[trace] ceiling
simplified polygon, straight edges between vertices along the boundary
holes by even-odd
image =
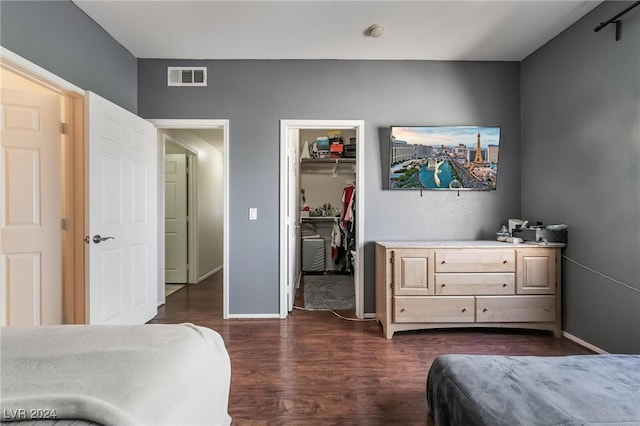
[[[112,1],[74,0],[73,2],[137,58],[180,59],[327,59],[520,61],[553,38],[602,2],[600,1],[547,0],[541,1],[371,1],[354,0],[254,1],[187,1],[183,0],[163,1]],[[381,38],[367,36],[367,28],[373,24],[381,24],[385,30]]]

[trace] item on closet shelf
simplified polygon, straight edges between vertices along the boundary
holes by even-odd
[[[344,146],[342,143],[334,143],[330,145],[331,158],[341,158],[343,154],[343,150]]]
[[[318,137],[316,140],[317,147],[319,151],[328,151],[330,143],[329,142],[329,138],[325,137]]]
[[[343,157],[346,158],[356,158],[356,147],[355,142],[352,142],[352,143],[344,145],[343,152]]]
[[[304,144],[303,148],[301,151],[300,159],[309,159],[310,157],[310,146],[308,141],[305,141]]]
[[[330,145],[329,138],[327,137],[317,137],[316,142],[319,158],[327,158],[330,154]]]
[[[302,222],[300,227],[301,231],[301,238],[305,239],[306,238],[320,238],[320,236],[315,225],[312,223],[306,222]]]

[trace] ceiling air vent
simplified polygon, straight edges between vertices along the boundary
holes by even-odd
[[[207,86],[207,67],[168,67],[168,86]]]

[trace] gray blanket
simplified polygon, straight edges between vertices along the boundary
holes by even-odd
[[[427,399],[437,426],[460,425],[514,426],[519,425],[640,425],[640,355],[591,355],[552,357],[468,355],[444,355],[435,359],[427,378]]]
[[[90,422],[105,425],[212,425],[229,424],[231,420],[227,413],[230,382],[230,360],[221,337],[213,330],[188,324],[174,325],[92,326],[74,325],[31,328],[18,328],[6,327],[1,329],[0,364],[1,372],[0,423],[21,421],[40,424],[50,421],[60,424]]]

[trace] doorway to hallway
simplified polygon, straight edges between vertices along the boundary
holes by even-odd
[[[159,163],[164,165],[166,154],[172,154],[171,149],[166,149],[167,143],[181,148],[192,154],[192,163],[189,167],[192,185],[187,191],[187,205],[191,206],[192,214],[188,215],[187,250],[188,265],[187,283],[192,284],[198,283],[223,270],[228,261],[228,217],[229,213],[228,192],[228,120],[149,120],[158,127],[161,146],[165,146]],[[228,277],[224,273],[223,282],[223,317],[228,319]],[[166,194],[163,186],[162,220],[165,225],[167,204]],[[159,233],[162,238],[161,247],[165,247],[165,228]],[[165,296],[164,292],[158,298],[164,302]],[[161,267],[164,273],[169,261]],[[163,166],[162,180],[165,181]]]

